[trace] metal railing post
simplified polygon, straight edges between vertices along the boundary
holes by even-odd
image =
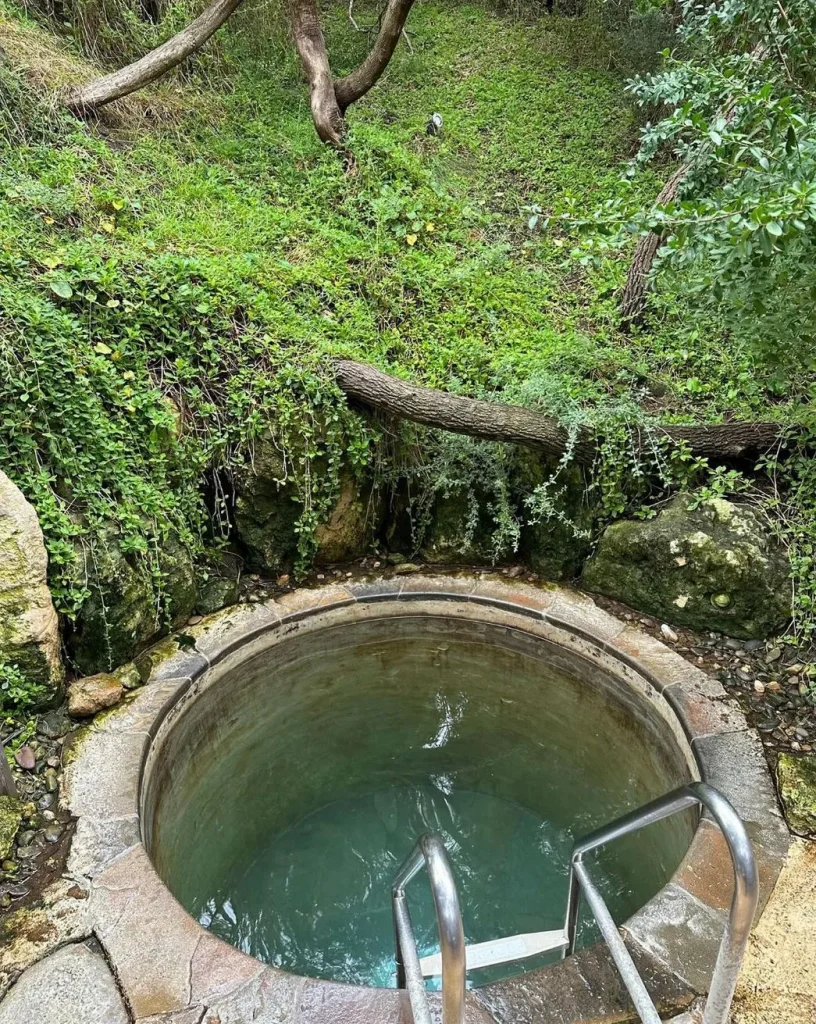
[[[392,901],[396,939],[397,985],[407,989],[415,1024],[430,1024],[428,1004],[405,892],[405,888],[424,866],[428,872],[437,920],[442,964],[442,1024],[462,1024],[466,984],[466,951],[463,925],[456,886],[444,842],[439,835],[422,835],[397,873],[392,884]]]
[[[735,883],[729,915],[721,942],[703,1015],[703,1024],[726,1024],[758,900],[758,876],[753,851],[743,823],[730,803],[721,793],[705,783],[698,782],[683,786],[595,831],[577,843],[572,852],[565,927],[569,943],[569,952],[574,952],[580,894],[584,892],[617,966],[643,1021],[651,1022],[659,1018],[650,997],[646,994],[648,1005],[643,1001],[644,990],[638,974],[634,989],[630,982],[632,971],[637,972],[633,962],[614,925],[602,897],[591,880],[583,861],[584,855],[601,846],[695,805],[702,805],[711,814],[726,840],[733,866]]]

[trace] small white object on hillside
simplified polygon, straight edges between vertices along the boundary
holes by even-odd
[[[441,134],[444,124],[443,119],[441,114],[435,112],[432,115],[426,127],[426,133],[429,135],[437,135]]]

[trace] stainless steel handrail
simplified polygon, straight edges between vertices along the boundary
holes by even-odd
[[[636,831],[692,806],[701,805],[707,809],[724,835],[733,864],[735,884],[729,915],[719,950],[703,1015],[703,1024],[726,1024],[758,900],[758,878],[752,847],[743,823],[728,800],[710,785],[700,782],[685,785],[597,830],[578,842],[572,852],[565,928],[569,939],[569,953],[574,952],[580,895],[582,890],[641,1019],[646,1024],[660,1024],[660,1017],[600,893],[592,881],[582,860],[585,854],[616,839]]]
[[[428,872],[436,914],[442,961],[442,1024],[462,1024],[463,1019],[466,981],[466,957],[464,931],[455,882],[443,839],[434,833],[420,836],[416,845],[397,873],[392,884],[392,902],[394,918],[397,974],[397,987],[407,989],[415,1024],[431,1024],[431,1017],[407,902],[405,888],[424,866]]]

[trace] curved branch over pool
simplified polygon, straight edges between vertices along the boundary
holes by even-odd
[[[552,456],[559,457],[571,446],[576,461],[585,464],[593,463],[597,453],[597,439],[588,429],[582,429],[572,444],[568,430],[552,417],[523,407],[469,398],[411,384],[368,365],[349,360],[341,360],[336,363],[336,378],[339,386],[349,397],[388,414],[430,426],[485,439],[519,444],[540,449]],[[744,458],[768,451],[781,443],[786,428],[775,422],[735,422],[714,425],[676,426],[657,426],[650,428],[650,437],[641,439],[645,450],[655,438],[666,438],[675,443],[685,442],[695,456],[717,460]]]

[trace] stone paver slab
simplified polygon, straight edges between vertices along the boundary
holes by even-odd
[[[732,1014],[733,1024],[812,1024],[816,1019],[816,844],[794,839],[788,858],[762,917],[750,939]]]
[[[114,979],[103,958],[83,945],[71,945],[62,948],[28,970],[0,1003],[0,1024],[100,1024],[128,1024],[128,1015]]]
[[[65,944],[83,940],[92,934],[92,922],[87,891],[72,880],[63,878],[46,888],[37,904],[6,915],[0,924],[0,998],[24,971]]]

